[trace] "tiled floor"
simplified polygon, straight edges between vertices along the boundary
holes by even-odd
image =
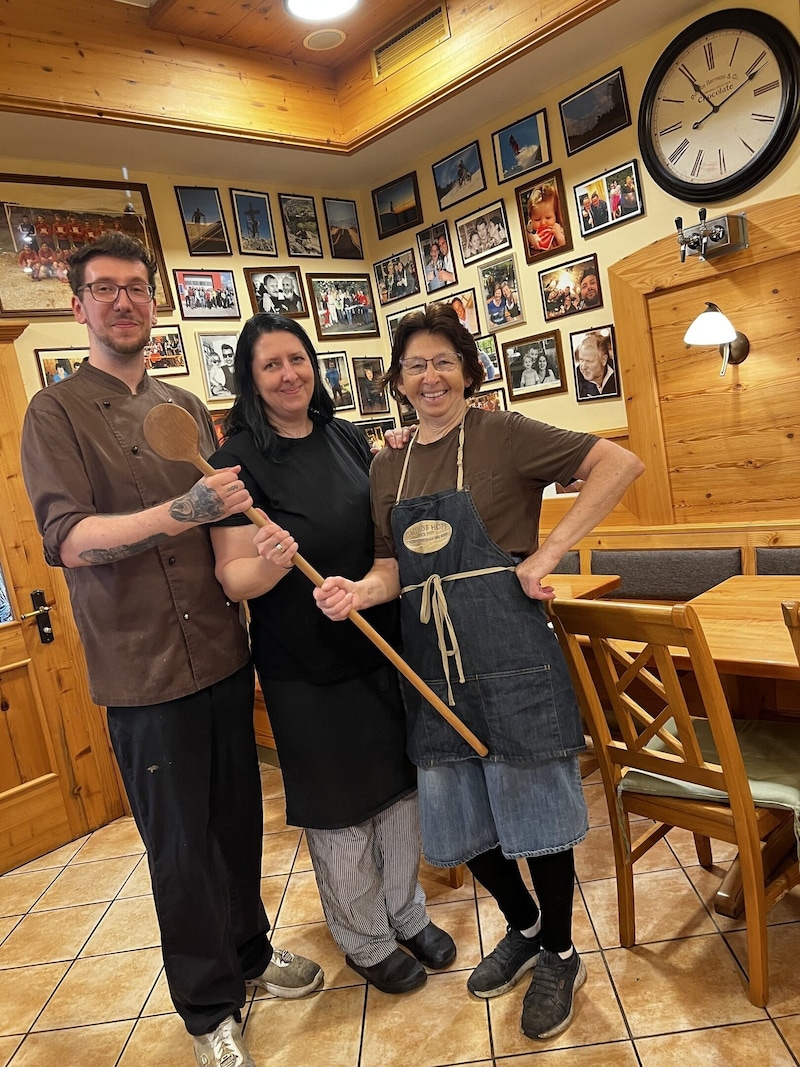
[[[747,999],[741,962],[746,958],[742,924],[719,918],[707,907],[722,872],[698,867],[690,838],[675,831],[652,851],[636,882],[639,945],[632,951],[618,947],[615,892],[605,802],[596,775],[584,783],[593,825],[588,839],[578,850],[574,940],[586,959],[589,980],[577,996],[574,1025],[553,1042],[533,1043],[519,1034],[519,1014],[527,980],[506,996],[487,1002],[470,997],[464,986],[469,971],[504,932],[493,902],[468,881],[461,890],[450,889],[444,873],[425,866],[422,875],[433,919],[454,936],[460,953],[449,972],[431,974],[425,987],[395,998],[370,989],[345,965],[324,924],[307,851],[300,832],[284,824],[280,771],[263,765],[265,828],[263,896],[277,931],[276,943],[319,960],[326,972],[325,990],[297,1003],[259,996],[246,1006],[247,1041],[258,1067],[439,1067],[464,1063],[477,1067],[669,1067],[782,1067],[800,1062],[800,890],[772,910],[770,954],[771,996],[768,1010],[755,1009]],[[144,851],[131,819],[123,819],[0,878],[0,1067],[190,1067],[191,1047],[166,993]],[[729,850],[714,856],[724,864]]]

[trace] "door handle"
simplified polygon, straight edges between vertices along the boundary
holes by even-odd
[[[44,590],[39,589],[31,591],[31,600],[34,610],[19,616],[21,620],[36,618],[41,643],[45,644],[54,642],[54,633],[48,617],[52,607],[47,604]]]

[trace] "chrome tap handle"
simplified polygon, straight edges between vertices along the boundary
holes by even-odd
[[[685,263],[686,253],[686,239],[683,232],[683,219],[681,216],[677,216],[674,221],[678,234],[678,241],[680,249],[680,259],[681,263]]]

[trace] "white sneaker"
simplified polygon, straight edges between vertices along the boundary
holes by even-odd
[[[233,1016],[229,1016],[210,1033],[197,1037],[193,1037],[195,1059],[199,1067],[256,1067],[245,1045],[240,1025]]]

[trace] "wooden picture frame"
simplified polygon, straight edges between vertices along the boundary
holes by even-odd
[[[416,172],[411,172],[371,191],[378,237],[382,239],[421,224],[423,220],[423,216]]]
[[[352,357],[353,371],[358,399],[358,408],[362,415],[376,415],[389,413],[389,392],[378,386],[384,371],[384,363],[382,357],[378,356]]]
[[[432,171],[439,209],[443,211],[468,198],[478,194],[486,189],[486,181],[483,168],[479,144],[476,140],[432,165]]]
[[[504,201],[500,199],[475,211],[457,220],[455,225],[462,261],[466,266],[511,247],[511,240]]]
[[[481,323],[478,308],[478,301],[475,288],[469,288],[453,292],[429,302],[429,304],[443,304],[453,307],[461,323],[472,335],[478,337],[481,333]]]
[[[572,155],[599,142],[630,125],[632,120],[626,92],[622,67],[619,67],[572,94],[558,103],[567,154]]]
[[[420,282],[413,250],[408,249],[376,262],[373,266],[380,305],[384,306],[402,299],[419,294],[420,290]]]
[[[173,269],[173,273],[181,317],[187,320],[239,319],[240,313],[233,272],[229,270],[219,270]]]
[[[332,257],[336,259],[351,259],[360,260],[364,258],[363,245],[358,219],[357,206],[355,200],[323,197],[323,205]]]
[[[483,296],[483,311],[486,316],[488,332],[521,325],[526,322],[520,291],[515,254],[511,252],[492,260],[481,264],[478,269],[481,281],[481,292]],[[500,289],[500,302],[496,301]]]
[[[89,353],[89,346],[69,346],[71,347],[34,349],[34,353],[37,361],[40,378],[44,387],[48,387],[72,376]]]
[[[238,245],[241,255],[252,255],[277,257],[278,253],[276,236],[274,228],[269,194],[261,192],[231,188],[230,193]]]
[[[282,315],[296,319],[310,316],[299,268],[290,265],[280,266],[275,265],[267,269],[245,267],[243,271],[253,313],[267,312]]]
[[[573,244],[570,224],[561,171],[554,170],[518,188],[515,192],[526,260],[530,264],[572,250]]]
[[[190,255],[213,255],[217,256],[232,255],[231,247],[223,214],[219,191],[216,187],[194,186],[174,186],[185,237]]]
[[[504,127],[492,134],[492,140],[498,184],[518,179],[525,174],[551,162],[551,154],[547,118],[545,109],[541,109]]]
[[[317,358],[322,385],[330,395],[337,412],[355,409],[354,392],[346,352],[336,352],[318,353]]]
[[[589,310],[595,310],[603,307],[603,297],[600,280],[597,254],[591,254],[560,265],[549,270],[540,271],[538,277],[545,321],[549,321]],[[593,275],[594,283],[590,283]]]
[[[278,197],[284,231],[289,255],[307,258],[323,257],[322,243],[314,196],[278,193]]]
[[[206,396],[209,401],[224,400],[229,401],[236,398],[235,386],[233,378],[233,365],[238,333],[214,332],[203,332],[196,335]]]
[[[511,401],[567,392],[568,388],[564,365],[560,331],[555,331],[520,338],[502,345],[503,358],[506,368],[506,379]]]
[[[309,296],[319,340],[324,342],[330,338],[343,339],[353,339],[379,336],[379,332],[370,277],[366,274],[330,274],[306,274]]]
[[[142,241],[154,256],[157,266],[155,298],[159,312],[170,313],[174,306],[147,185],[128,182],[61,178],[2,173],[0,177],[0,317],[36,318],[47,317],[72,317],[71,292],[67,283],[68,255],[72,250],[96,239],[108,230],[119,230]],[[54,262],[33,282],[33,268],[26,271],[20,257],[35,251],[38,259],[39,248],[45,244],[55,253]]]
[[[458,283],[458,279],[447,220],[441,220],[416,234],[417,246],[422,266],[422,276],[424,280],[426,293],[431,295],[447,287]]]
[[[618,224],[640,217],[645,213],[637,162],[634,158],[573,187],[581,237],[590,238]]]
[[[185,375],[190,373],[182,336],[179,325],[163,325],[159,324],[152,329],[149,341],[144,347],[145,365],[148,374],[155,377],[163,377]]]
[[[614,325],[609,323],[582,331],[570,333],[570,346],[575,384],[575,395],[578,402],[617,398],[621,397],[620,386],[620,371],[617,356]]]

